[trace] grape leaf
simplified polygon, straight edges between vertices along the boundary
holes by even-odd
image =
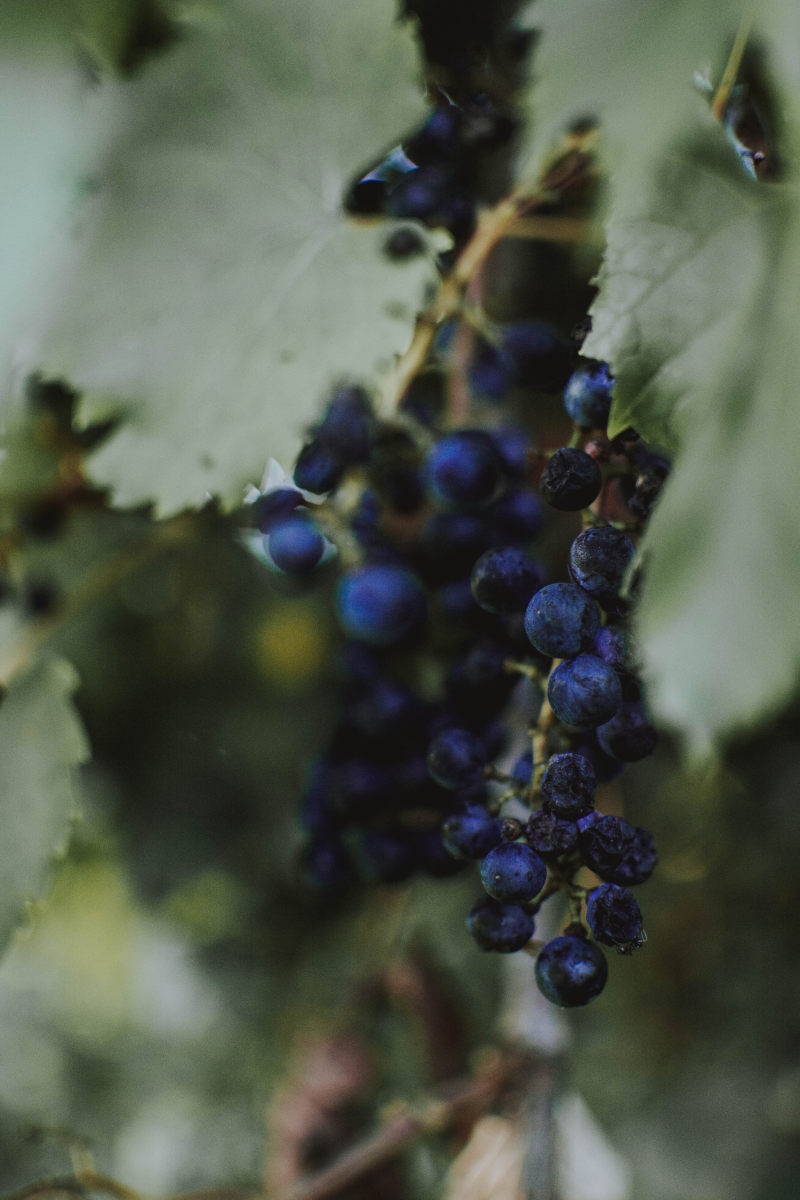
[[[702,335],[684,354],[695,355],[698,372],[691,390],[674,413],[683,446],[662,502],[653,517],[645,544],[647,574],[639,621],[653,704],[660,716],[679,728],[696,751],[707,752],[718,739],[773,715],[790,698],[800,674],[800,628],[797,621],[797,564],[800,559],[800,530],[795,516],[800,499],[796,461],[800,424],[796,399],[800,352],[795,329],[796,283],[800,269],[800,220],[792,196],[776,190],[768,202],[731,225],[718,253],[747,265],[738,287],[719,299],[734,304],[726,335],[702,362]],[[675,311],[683,295],[680,271],[663,297]],[[750,247],[742,260],[736,259],[741,245]]]
[[[610,169],[609,188],[612,195],[634,194],[676,139],[698,123],[710,123],[707,102],[692,82],[695,71],[710,71],[716,79],[721,74],[744,7],[739,0],[722,0],[712,5],[700,5],[691,0],[678,0],[671,4],[643,4],[635,0],[536,0],[530,7],[530,20],[541,36],[535,50],[531,84],[522,100],[529,120],[520,152],[523,176],[535,182],[545,159],[570,125],[589,118],[600,123],[603,154]]]
[[[794,514],[798,501],[793,449],[800,432],[794,399],[800,363],[791,324],[795,307],[800,235],[793,191],[749,180],[692,81],[693,71],[718,81],[744,10],[742,5],[635,5],[626,0],[599,0],[586,6],[540,0],[532,11],[544,34],[535,62],[540,81],[532,92],[531,111],[539,121],[528,141],[528,161],[537,164],[570,116],[592,115],[601,121],[601,144],[608,169],[608,245],[584,354],[610,361],[616,378],[611,433],[632,424],[646,437],[678,453],[673,475],[642,547],[647,569],[638,620],[650,696],[658,718],[681,731],[694,751],[706,752],[723,737],[776,711],[796,687],[800,662],[800,632],[795,617],[796,571],[800,545]],[[784,90],[780,105],[785,157],[798,147],[798,66],[789,48],[795,16],[783,0],[769,0],[756,11],[755,35],[761,37],[767,61]]]
[[[608,430],[611,437],[631,425],[645,438],[674,452],[697,406],[698,381],[723,368],[742,315],[737,301],[744,288],[760,278],[770,255],[765,244],[774,205],[772,192],[748,178],[728,149],[708,134],[701,142],[666,155],[653,176],[649,192],[640,194],[636,213],[629,202],[612,207],[607,224],[607,248],[598,278],[600,293],[591,309],[592,330],[583,347],[584,354],[611,362],[615,376],[614,401]]]
[[[71,25],[72,9],[61,0],[4,0],[0,33],[0,157],[5,170],[0,200],[0,260],[4,266],[0,278],[0,386],[10,394],[12,382],[22,375],[31,321],[52,286],[53,273],[68,240],[70,223],[86,185],[86,180],[114,125],[113,107],[93,93],[85,76],[79,71]]]
[[[40,356],[47,373],[64,376],[86,392],[81,416],[87,421],[123,413],[125,424],[92,461],[94,474],[124,504],[155,498],[163,512],[199,502],[209,490],[238,501],[243,483],[258,478],[269,455],[291,461],[327,387],[341,377],[368,378],[407,343],[425,284],[433,279],[432,254],[405,264],[390,264],[378,251],[386,230],[345,222],[339,209],[345,184],[421,116],[413,48],[407,33],[393,26],[392,0],[343,0],[328,12],[297,0],[233,0],[221,10],[228,18],[196,28],[178,48],[151,62],[123,92],[128,119],[84,212],[70,273],[44,324]]]
[[[2,823],[4,852],[0,858],[0,950],[5,949],[12,934],[22,919],[26,903],[42,895],[53,856],[65,851],[71,821],[76,817],[75,767],[89,757],[84,731],[70,698],[78,679],[72,667],[63,660],[51,659],[12,679],[0,705],[0,819]]]

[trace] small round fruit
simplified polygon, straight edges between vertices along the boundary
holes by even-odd
[[[546,867],[540,856],[528,846],[520,842],[503,842],[488,853],[481,864],[481,877],[484,888],[493,898],[501,902],[522,904],[533,899],[542,889],[546,880]]]
[[[555,938],[544,946],[537,957],[535,972],[536,982],[543,995],[552,1003],[561,1007],[574,1007],[586,1005],[603,990],[608,976],[608,967],[604,954],[598,945],[580,937],[567,935]]]

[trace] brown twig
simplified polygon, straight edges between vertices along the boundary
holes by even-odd
[[[264,1200],[328,1200],[394,1157],[421,1137],[444,1132],[461,1122],[466,1115],[484,1113],[507,1085],[520,1062],[515,1052],[493,1055],[475,1076],[458,1082],[441,1091],[440,1097],[414,1106],[404,1106],[388,1117],[383,1126],[343,1153],[336,1161],[313,1176],[294,1185],[288,1190],[269,1196]]]
[[[83,1197],[92,1192],[99,1192],[115,1197],[119,1200],[142,1200],[140,1193],[109,1177],[93,1171],[83,1170],[71,1176],[37,1181],[2,1197],[2,1200],[36,1200],[40,1197],[62,1195],[75,1195]]]

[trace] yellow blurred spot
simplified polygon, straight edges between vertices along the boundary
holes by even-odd
[[[260,670],[272,681],[286,688],[299,688],[311,682],[323,669],[327,652],[327,642],[319,625],[318,615],[294,604],[282,606],[270,612],[256,631],[256,652]]]

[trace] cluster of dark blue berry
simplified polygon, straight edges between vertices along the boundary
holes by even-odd
[[[475,95],[465,104],[455,105],[443,95],[425,123],[354,184],[345,199],[345,206],[351,214],[361,216],[378,215],[419,222],[429,227],[449,229],[456,246],[463,244],[474,230],[476,221],[475,183],[491,153],[508,145],[516,129],[516,121],[510,110],[503,109],[484,95]],[[420,252],[424,244],[412,225],[407,225],[393,231],[386,240],[385,248],[389,257],[404,258]]]
[[[613,382],[605,365],[576,359],[576,348],[536,322],[521,322],[498,331],[495,360],[513,381],[521,357],[536,392],[561,391],[575,432],[570,444],[541,455],[522,427],[506,423],[447,430],[433,413],[404,404],[395,420],[378,419],[366,390],[349,384],[336,388],[297,458],[293,482],[262,494],[253,509],[273,564],[294,577],[309,576],[323,557],[327,538],[336,545],[335,610],[344,638],[338,654],[339,719],[330,742],[311,771],[300,808],[306,839],[302,869],[313,885],[335,894],[359,878],[384,883],[404,882],[415,870],[442,877],[478,863],[484,893],[467,918],[468,929],[482,950],[538,952],[535,975],[543,994],[558,1005],[583,1005],[600,992],[608,974],[602,944],[628,954],[644,941],[641,912],[631,888],[647,880],[657,860],[649,832],[595,806],[595,788],[653,750],[657,739],[644,702],[628,620],[635,583],[635,538],[669,467],[630,432],[611,442],[604,434]],[[535,547],[549,509],[583,513],[583,526],[568,548],[568,580],[551,582]],[[543,946],[533,940],[535,916],[543,900],[557,894],[567,898],[564,932]],[[530,746],[515,761],[510,726],[523,720],[530,731]],[[595,511],[610,499],[625,519],[607,521]],[[588,868],[600,882],[576,881]],[[564,360],[556,372],[554,345]]]

